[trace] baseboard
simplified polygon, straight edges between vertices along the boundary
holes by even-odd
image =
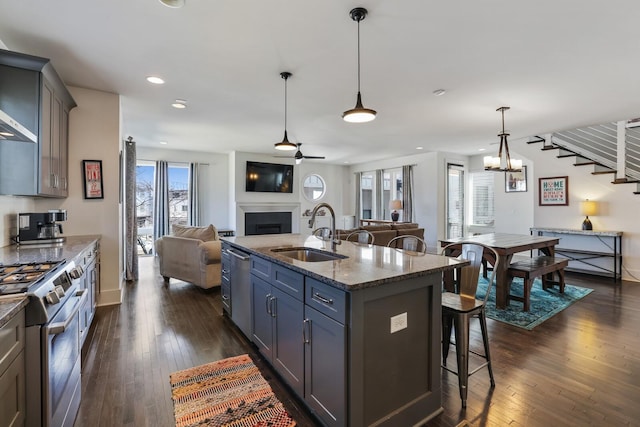
[[[99,292],[97,304],[99,306],[103,306],[121,304],[123,299],[123,289],[122,287],[118,289],[111,290]]]

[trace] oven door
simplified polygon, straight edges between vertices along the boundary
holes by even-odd
[[[42,331],[43,347],[43,398],[44,422],[46,426],[73,426],[79,406],[81,394],[80,383],[81,376],[80,367],[80,315],[79,311],[86,298],[85,290],[77,292],[74,296],[65,301],[64,305],[51,321],[43,326]]]

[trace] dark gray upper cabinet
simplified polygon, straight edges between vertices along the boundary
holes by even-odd
[[[68,197],[68,129],[69,111],[77,105],[48,59],[0,49],[0,110],[9,116],[29,131],[37,136],[37,142],[30,142],[6,135],[0,141],[0,194],[32,196]]]

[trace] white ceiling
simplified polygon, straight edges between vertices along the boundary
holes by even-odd
[[[511,106],[504,118],[513,140],[527,136],[640,116],[640,3],[636,0],[585,1],[571,0],[514,1],[510,0],[459,1],[389,0],[344,1],[256,0],[186,0],[186,7],[172,10],[156,0],[62,1],[0,0],[0,40],[11,50],[50,58],[66,84],[122,94],[123,137],[131,136],[142,146],[213,152],[243,151],[278,155],[272,144],[282,140],[284,125],[284,82],[279,75],[282,70],[294,73],[288,82],[288,131],[291,142],[302,142],[305,155],[324,155],[330,163],[355,163],[417,153],[416,147],[475,155],[482,146],[495,151],[500,122],[499,106]],[[362,93],[364,106],[379,111],[375,121],[364,124],[344,123],[340,114],[355,105],[357,82],[357,25],[349,16],[349,10],[360,5],[370,12],[360,25],[361,43]],[[155,74],[167,80],[164,86],[150,85],[144,77]],[[178,111],[169,105],[177,98],[188,100],[188,109]],[[432,92],[444,88],[447,94],[436,98]]]

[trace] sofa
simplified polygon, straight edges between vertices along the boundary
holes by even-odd
[[[336,230],[339,239],[345,240],[350,233],[360,230],[365,230],[370,232],[374,237],[374,245],[387,246],[388,243],[394,238],[401,235],[412,235],[424,239],[424,228],[420,228],[417,223],[397,223],[384,224],[368,225],[352,229],[340,230]]]
[[[159,262],[160,273],[163,277],[166,284],[173,278],[191,283],[205,289],[220,286],[221,282],[221,243],[219,239],[217,229],[212,225],[205,227],[200,227],[173,225],[171,235],[166,235],[155,241],[155,247]]]

